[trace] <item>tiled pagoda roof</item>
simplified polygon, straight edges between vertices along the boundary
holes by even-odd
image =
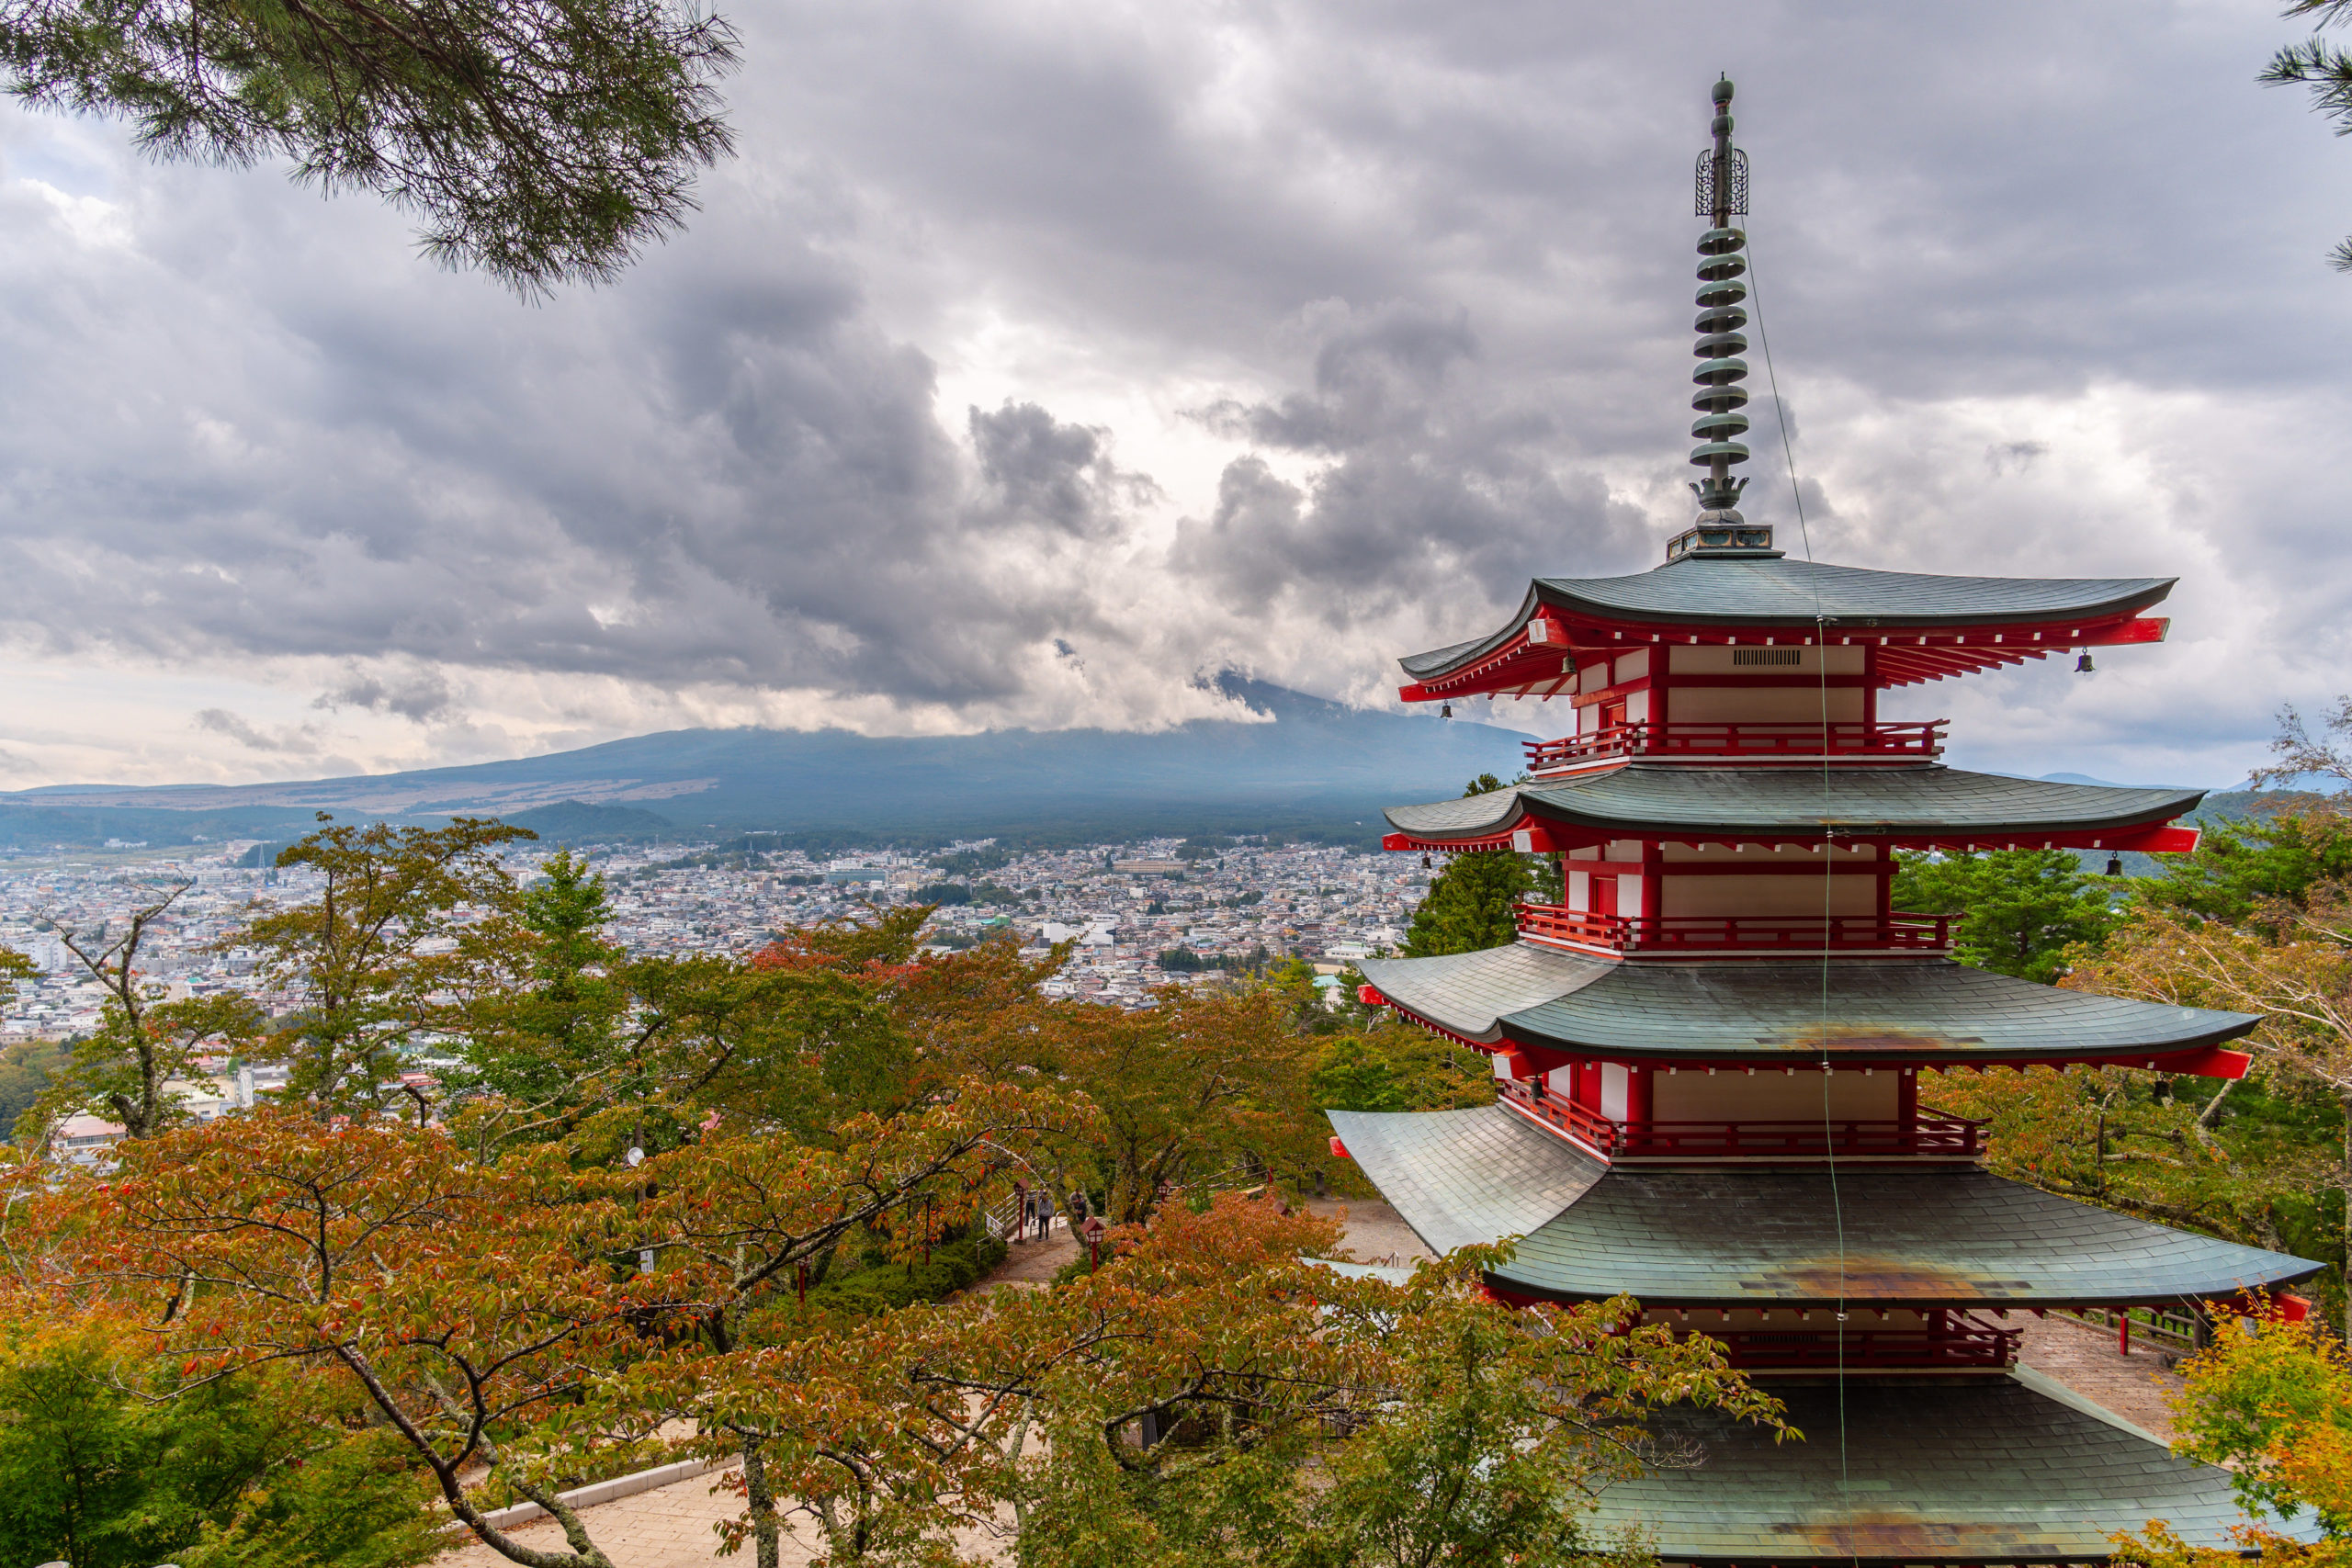
[[[1481,1043],[1513,1043],[1656,1062],[1751,1062],[1764,1066],[1816,1065],[1823,1053],[1875,1063],[1928,1065],[2161,1056],[2218,1044],[2250,1032],[2260,1021],[2252,1015],[2151,1003],[2059,989],[1935,958],[1612,962],[1523,942],[1442,957],[1361,961],[1363,976],[1386,999],[1444,1031]]]
[[[1526,784],[1454,800],[1388,808],[1388,822],[1418,840],[1478,840],[1533,821],[1604,836],[1688,835],[1691,838],[1815,836],[1831,829],[1841,839],[1931,840],[1939,834],[2077,835],[2163,823],[2196,808],[2203,791],[2064,784],[1966,772],[1932,764],[1836,769],[1719,767],[1636,761],[1552,782]]]
[[[1537,578],[1517,615],[1490,636],[1403,658],[1399,664],[1413,680],[1428,681],[1500,649],[1545,607],[1575,618],[1648,626],[1814,626],[1819,617],[1829,633],[1889,632],[1907,627],[1953,627],[2110,621],[2132,615],[2165,598],[2176,579],[2018,579],[1929,575],[1871,570],[1780,558],[1754,557],[1732,558],[1685,558],[1641,573],[1604,578]]]
[[[1432,1250],[1522,1235],[1516,1257],[1491,1277],[1498,1289],[1553,1299],[1601,1299],[1623,1292],[1649,1305],[1758,1307],[1838,1301],[1903,1306],[2115,1304],[2221,1295],[2305,1279],[2324,1265],[2162,1226],[2062,1198],[1966,1167],[1898,1169],[1879,1166],[1736,1167],[1674,1168],[1608,1167],[1501,1107],[1420,1113],[1328,1112],[1348,1153]]]
[[[1821,1381],[1771,1384],[1804,1440],[1775,1443],[1770,1430],[1683,1405],[1651,1418],[1657,1438],[1701,1446],[1705,1459],[1696,1469],[1658,1469],[1605,1490],[1589,1524],[1597,1534],[1637,1525],[1652,1531],[1659,1561],[1706,1565],[1852,1565],[2103,1562],[2113,1553],[2109,1535],[2165,1519],[2192,1545],[2233,1551],[2229,1527],[2243,1522],[2225,1471],[2172,1456],[2159,1439],[2029,1370],[2008,1378]]]

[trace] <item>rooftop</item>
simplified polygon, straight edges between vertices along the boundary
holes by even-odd
[[[1771,1431],[1685,1406],[1661,1413],[1650,1423],[1657,1438],[1701,1447],[1704,1461],[1694,1469],[1660,1469],[1605,1490],[1591,1523],[1600,1533],[1638,1523],[1653,1529],[1659,1561],[1696,1564],[1839,1565],[2104,1562],[2113,1552],[2109,1536],[2165,1518],[2192,1545],[2233,1551],[2229,1528],[2242,1521],[2225,1471],[2173,1457],[2156,1438],[2039,1374],[2021,1370],[2012,1377],[1775,1383],[1788,1419],[1807,1439],[1775,1443]]]
[[[1768,769],[1634,761],[1548,782],[1524,784],[1454,800],[1388,808],[1387,821],[1418,844],[1487,840],[1526,826],[1543,829],[1552,842],[1531,847],[1566,849],[1632,836],[1682,840],[1836,839],[1925,845],[1948,840],[2086,839],[2156,828],[2197,807],[2203,791],[2074,784],[1961,771],[1932,763],[1851,768]]]
[[[1906,1307],[2107,1305],[2222,1295],[2306,1279],[2324,1265],[2162,1226],[2074,1201],[1964,1166],[1920,1169],[1722,1167],[1703,1169],[1610,1168],[1500,1107],[1430,1113],[1328,1113],[1349,1154],[1432,1250],[1523,1235],[1515,1258],[1491,1277],[1500,1290],[1552,1299],[1594,1300],[1628,1292],[1650,1306],[1756,1307],[1838,1301]]]
[[[1826,1050],[1852,1066],[1869,1063],[1951,1066],[1994,1062],[2152,1059],[2210,1048],[2249,1032],[2260,1021],[2252,1015],[2143,1002],[2051,987],[1936,958],[1659,960],[1623,964],[1524,942],[1441,957],[1362,961],[1364,977],[1391,1003],[1450,1033],[1479,1043],[1510,1043],[1653,1063],[1746,1061],[1762,1066],[1816,1064]]]
[[[1505,649],[1540,615],[1561,621],[1573,646],[1598,647],[1676,627],[1724,630],[1801,627],[1847,638],[2036,627],[2058,638],[2052,646],[2134,639],[2123,625],[2167,596],[2176,578],[2043,579],[1928,575],[1827,565],[1759,553],[1687,555],[1645,572],[1604,578],[1536,578],[1514,618],[1488,636],[1403,658],[1399,665],[1415,682],[1440,680]]]

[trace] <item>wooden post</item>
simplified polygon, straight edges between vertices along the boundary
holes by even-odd
[[[2131,1325],[2129,1307],[2120,1310],[2118,1316],[2119,1339],[2119,1354],[2128,1358],[2131,1347],[2130,1343]]]

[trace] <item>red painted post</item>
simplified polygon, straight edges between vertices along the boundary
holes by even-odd
[[[2130,1339],[2131,1321],[2128,1308],[2120,1311],[2119,1314],[2119,1353],[2126,1358],[2130,1353]]]

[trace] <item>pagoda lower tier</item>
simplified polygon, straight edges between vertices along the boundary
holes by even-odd
[[[1804,1563],[1859,1568],[1940,1565],[2105,1563],[2113,1554],[2112,1536],[2165,1519],[2190,1546],[2240,1551],[2232,1529],[2245,1522],[2225,1471],[2173,1456],[2160,1438],[2028,1369],[1995,1378],[1806,1380],[1772,1385],[1804,1441],[1775,1441],[1772,1430],[1688,1406],[1657,1413],[1649,1425],[1661,1448],[1703,1452],[1697,1466],[1661,1465],[1602,1491],[1586,1526],[1598,1536],[1634,1529],[1649,1537],[1658,1562],[1708,1568],[1792,1568]],[[2290,1520],[2284,1533],[2315,1540],[2315,1522]]]
[[[1654,1314],[1699,1310],[1699,1319],[1660,1317],[1704,1332],[1711,1314],[1815,1313],[1835,1306],[1912,1314],[1943,1310],[2126,1306],[2227,1297],[2283,1287],[2313,1275],[2324,1264],[2161,1226],[1993,1176],[1974,1165],[1703,1165],[1636,1168],[1600,1160],[1504,1103],[1470,1110],[1410,1113],[1328,1112],[1342,1148],[1433,1252],[1520,1236],[1515,1258],[1488,1277],[1489,1287],[1508,1299],[1576,1302],[1631,1294]]]
[[[1718,1340],[1731,1364],[1768,1382],[1803,1441],[1686,1405],[1652,1413],[1651,1435],[1668,1460],[1602,1492],[1588,1524],[1601,1534],[1638,1529],[1668,1564],[1729,1565],[2087,1563],[2108,1560],[2110,1536],[2163,1518],[2193,1545],[2231,1550],[2242,1516],[2225,1471],[2173,1456],[2161,1439],[2020,1366],[2013,1312],[2243,1297],[2309,1278],[2324,1265],[2160,1226],[1996,1178],[1972,1165],[1630,1168],[1596,1158],[1507,1101],[1481,1109],[1419,1113],[1328,1112],[1340,1145],[1433,1252],[1519,1237],[1512,1258],[1485,1276],[1495,1296],[1518,1304],[1634,1297],[1645,1322]]]

